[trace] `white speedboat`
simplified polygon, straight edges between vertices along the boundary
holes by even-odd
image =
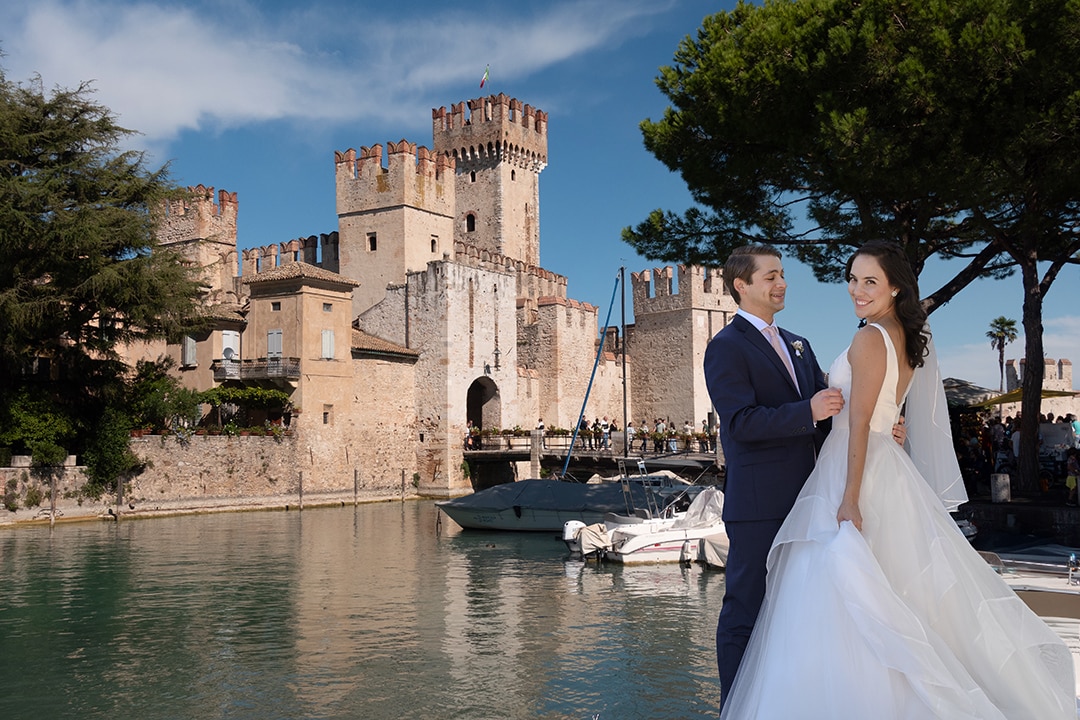
[[[712,551],[710,564],[722,565],[726,558],[726,537],[721,516],[723,505],[723,494],[717,487],[708,487],[701,490],[685,512],[657,518],[637,517],[606,517],[605,522],[589,525],[579,522],[567,522],[563,530],[563,538],[570,550],[586,556],[595,555],[611,561],[627,564],[654,563],[703,562],[705,557],[704,542],[708,538]]]

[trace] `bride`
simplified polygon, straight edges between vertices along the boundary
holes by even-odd
[[[1062,640],[1040,620],[970,546],[948,512],[967,500],[952,446],[945,401],[915,277],[898,246],[875,241],[860,248],[848,262],[847,277],[856,315],[866,322],[828,372],[831,385],[842,389],[847,401],[823,447],[816,465],[770,550],[767,596],[722,715],[722,720],[775,719],[1026,719],[1077,718],[1072,657]],[[906,400],[910,457],[892,440],[891,430]]]

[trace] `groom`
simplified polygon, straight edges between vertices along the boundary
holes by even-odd
[[[726,566],[726,588],[717,628],[717,655],[723,707],[749,639],[765,593],[767,555],[774,538],[814,466],[817,452],[832,422],[828,419],[840,412],[845,402],[839,389],[829,388],[807,340],[774,326],[774,315],[785,307],[786,286],[780,252],[771,246],[761,244],[735,249],[724,266],[724,285],[739,306],[736,316],[709,342],[704,359],[705,381],[720,422],[720,437],[726,463],[725,496],[723,518],[730,545]]]

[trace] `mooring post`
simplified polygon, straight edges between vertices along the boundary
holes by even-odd
[[[299,491],[299,510],[302,511],[304,504],[303,495],[304,491],[303,488],[303,471],[299,471],[298,489]]]
[[[358,505],[359,474],[359,469],[354,467],[354,506]]]
[[[55,474],[52,474],[50,480],[50,527],[53,527],[55,523],[57,498],[57,480]]]
[[[405,491],[405,469],[401,469],[401,500],[404,501]]]

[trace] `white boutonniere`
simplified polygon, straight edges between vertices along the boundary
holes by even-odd
[[[801,359],[803,354],[804,346],[802,340],[796,340],[791,343],[791,345],[795,352],[797,357]]]

